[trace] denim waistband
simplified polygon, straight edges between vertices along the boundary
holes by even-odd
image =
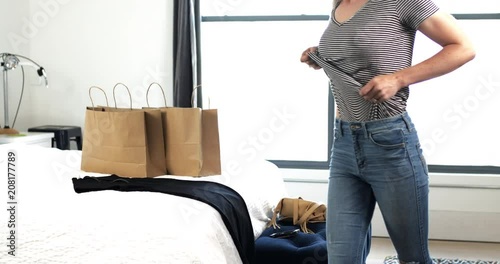
[[[369,121],[357,122],[346,121],[339,119],[335,119],[335,128],[339,130],[342,134],[346,132],[349,133],[353,133],[355,132],[367,134],[369,132],[384,130],[388,130],[396,128],[401,128],[405,129],[410,132],[415,128],[408,113],[404,111],[404,113],[391,117]]]

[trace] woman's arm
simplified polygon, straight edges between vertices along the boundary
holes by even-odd
[[[367,100],[380,102],[384,101],[396,94],[398,90],[404,87],[449,73],[471,60],[475,57],[475,51],[470,41],[457,24],[455,20],[451,15],[439,11],[421,23],[418,30],[435,42],[443,47],[437,54],[422,62],[392,74],[378,76],[374,78],[361,89],[359,94]]]
[[[475,57],[475,52],[471,42],[458,26],[455,20],[451,15],[442,12],[438,12],[426,20],[419,26],[419,31],[444,48],[432,57],[414,66],[396,73],[403,81],[402,83],[403,87],[446,74],[458,68]]]

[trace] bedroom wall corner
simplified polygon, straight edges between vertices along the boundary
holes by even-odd
[[[40,83],[34,70],[26,69],[27,80],[23,100],[16,127],[19,131],[25,131],[30,127],[49,124],[62,125],[75,125],[83,127],[84,121],[85,107],[91,105],[88,90],[92,86],[100,86],[107,92],[110,102],[113,106],[112,89],[116,83],[121,82],[129,86],[133,99],[132,107],[138,108],[146,105],[146,90],[150,83],[159,82],[166,91],[168,103],[172,102],[173,64],[172,54],[173,18],[173,1],[146,1],[131,0],[127,1],[111,0],[107,1],[91,0],[31,0],[14,2],[28,2],[21,9],[25,9],[17,23],[17,28],[30,27],[32,33],[28,38],[27,54],[46,69],[49,80],[48,90]],[[129,107],[128,93],[120,88],[117,92],[117,103],[119,107]],[[159,91],[150,92],[149,100],[152,106],[164,105]],[[93,96],[96,104],[106,104],[103,95],[96,92]],[[11,104],[17,104],[18,98],[11,98]]]

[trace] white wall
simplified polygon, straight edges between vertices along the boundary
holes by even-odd
[[[0,24],[0,31],[1,35],[0,42],[0,53],[6,52],[13,53],[19,51],[26,52],[29,50],[25,47],[20,47],[20,50],[15,50],[10,40],[12,35],[22,30],[22,20],[27,11],[29,7],[29,1],[18,1],[0,0],[0,10],[2,10],[2,21]]]
[[[119,82],[125,83],[130,89],[133,97],[133,107],[141,107],[146,105],[146,89],[151,82],[155,81],[160,83],[166,91],[168,96],[172,94],[172,58],[173,2],[161,0],[140,1],[136,0],[43,0],[13,1],[1,0],[0,10],[9,10],[14,8],[15,12],[1,12],[13,17],[13,21],[7,25],[0,25],[1,32],[9,32],[17,41],[1,39],[2,48],[8,51],[25,55],[36,61],[46,69],[49,79],[49,90],[39,84],[35,70],[26,69],[29,78],[16,128],[21,131],[33,126],[52,124],[77,125],[83,127],[85,108],[91,104],[87,89],[95,85],[105,89],[112,105],[112,87]],[[128,98],[125,90],[121,88],[117,91],[118,106],[128,107]],[[162,104],[164,100],[156,97],[161,94],[156,91],[151,93],[150,102],[155,105]],[[105,100],[101,94],[94,93],[96,104],[104,104]],[[11,106],[18,100],[12,96]]]

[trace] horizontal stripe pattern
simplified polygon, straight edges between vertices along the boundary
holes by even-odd
[[[367,121],[390,117],[403,113],[406,109],[406,105],[409,95],[409,87],[404,87],[394,96],[390,100],[380,103],[372,103],[365,100],[359,95],[359,90],[375,76],[389,74],[411,66],[414,42],[417,27],[426,19],[437,11],[438,7],[430,0],[370,0],[352,17],[343,23],[335,20],[335,10],[338,3],[332,12],[329,24],[321,37],[317,54],[310,54],[310,57],[322,67],[331,81],[333,93],[340,113],[340,118],[347,121]]]

